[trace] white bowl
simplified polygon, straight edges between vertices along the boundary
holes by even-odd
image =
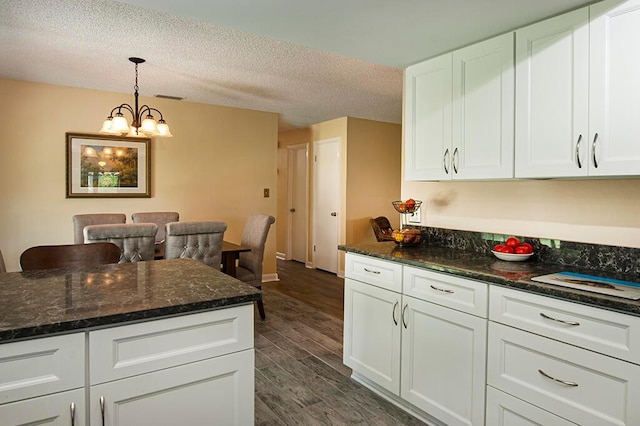
[[[524,261],[528,259],[532,256],[533,256],[533,253],[527,254],[523,254],[507,253],[497,252],[492,250],[492,252],[498,259],[508,261]]]

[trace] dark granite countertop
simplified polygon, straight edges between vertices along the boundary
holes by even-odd
[[[422,244],[412,247],[398,247],[394,242],[373,242],[354,245],[340,245],[339,250],[361,254],[451,274],[530,292],[633,315],[640,316],[640,302],[576,289],[535,282],[530,279],[533,277],[563,271],[567,271],[597,275],[594,271],[554,264],[537,262],[533,260],[522,262],[510,262],[499,260],[492,255],[468,250],[458,250],[445,247]],[[614,278],[633,280],[637,278],[618,275]]]
[[[61,269],[0,274],[0,343],[21,339],[83,330],[89,328],[208,310],[252,302],[261,299],[262,293],[253,287],[195,260],[189,259],[175,259],[132,263],[105,265],[89,268]]]

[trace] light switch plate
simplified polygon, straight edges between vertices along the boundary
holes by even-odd
[[[411,223],[421,223],[421,213],[420,215],[421,209],[418,209],[409,215],[408,216],[408,222]]]

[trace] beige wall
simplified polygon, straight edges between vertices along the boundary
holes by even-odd
[[[246,216],[256,211],[276,216],[277,184],[277,114],[154,98],[141,98],[141,102],[148,103],[162,111],[175,137],[168,139],[154,139],[151,144],[152,170],[152,197],[128,199],[65,199],[65,132],[96,133],[111,108],[123,102],[133,103],[134,96],[74,88],[0,79],[0,102],[3,113],[3,130],[0,136],[0,192],[2,196],[0,211],[0,248],[10,271],[19,270],[19,254],[30,246],[46,244],[67,244],[73,242],[72,215],[80,213],[105,212],[123,212],[130,218],[131,212],[173,210],[180,212],[182,221],[201,220],[220,220],[228,223],[225,239],[239,243]],[[264,274],[276,274],[275,252],[278,221],[270,231],[265,255]],[[263,188],[270,188],[271,198],[263,198]]]
[[[606,180],[533,180],[498,182],[403,182],[402,189],[403,198],[411,197],[423,200],[421,220],[424,225],[446,228],[565,240],[589,243],[640,248],[640,183],[638,179],[612,179]]]

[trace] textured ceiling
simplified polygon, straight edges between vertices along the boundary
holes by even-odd
[[[304,126],[340,117],[347,116],[401,123],[402,69],[412,63],[587,3],[582,0],[330,0],[315,1],[299,0],[131,0],[126,2],[70,0],[0,0],[0,77],[132,94],[133,66],[126,58],[137,55],[148,61],[140,67],[140,92],[142,96],[166,95],[184,97],[186,101],[229,106],[281,113],[281,130]]]

